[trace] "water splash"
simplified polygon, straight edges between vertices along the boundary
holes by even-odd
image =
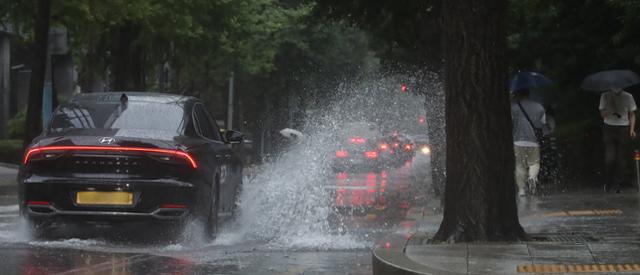
[[[224,229],[214,244],[227,245],[254,240],[266,241],[269,248],[302,249],[308,248],[319,249],[355,249],[367,247],[372,244],[368,237],[344,230],[345,226],[332,224],[327,217],[331,215],[343,215],[336,212],[332,204],[330,193],[326,187],[332,174],[330,164],[337,148],[336,137],[340,132],[348,133],[350,125],[363,122],[377,127],[381,132],[388,133],[395,131],[426,135],[426,127],[420,119],[425,117],[424,105],[425,101],[424,96],[401,91],[401,84],[409,77],[403,76],[377,76],[354,83],[345,83],[331,95],[332,102],[312,110],[306,110],[307,119],[302,130],[306,137],[290,147],[271,162],[264,164],[256,175],[245,183],[239,202],[240,208],[239,215],[233,224]]]

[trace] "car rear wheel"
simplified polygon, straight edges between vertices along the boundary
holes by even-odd
[[[219,181],[217,177],[214,182],[214,185],[211,191],[211,202],[208,213],[206,221],[206,226],[205,231],[207,238],[213,239],[216,237],[218,229],[218,221],[219,199]]]

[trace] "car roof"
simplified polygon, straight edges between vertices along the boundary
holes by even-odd
[[[189,96],[175,94],[154,92],[141,92],[119,91],[114,91],[112,92],[86,93],[78,94],[72,97],[69,101],[82,101],[86,100],[93,101],[119,101],[122,94],[126,95],[129,101],[144,102],[167,103],[184,103],[188,101],[197,101],[197,98]]]

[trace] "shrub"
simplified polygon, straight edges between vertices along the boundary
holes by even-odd
[[[20,139],[24,136],[25,130],[26,111],[22,111],[20,112],[19,112],[12,118],[7,122],[8,137],[11,139]]]

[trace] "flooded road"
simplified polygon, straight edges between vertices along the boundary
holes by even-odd
[[[428,196],[428,189],[425,180],[415,180],[420,177],[419,172],[429,171],[427,166],[414,167],[411,161],[399,167],[376,172],[370,171],[339,172],[326,175],[321,181],[313,180],[329,204],[323,220],[305,220],[310,217],[316,219],[321,216],[316,212],[292,217],[279,217],[271,212],[259,212],[255,209],[249,211],[234,222],[228,222],[222,229],[218,238],[212,242],[188,235],[177,241],[167,241],[150,238],[154,231],[136,226],[114,228],[107,226],[69,226],[58,228],[55,236],[40,240],[35,240],[25,233],[25,227],[19,219],[15,195],[11,193],[3,194],[0,198],[0,258],[3,262],[4,274],[201,274],[371,274],[371,247],[382,238],[392,232],[407,230],[413,226],[412,212],[419,212]],[[246,221],[255,213],[271,213],[273,226],[299,227],[294,229],[268,227],[258,230],[247,227]],[[245,185],[245,192],[265,187],[261,181],[251,181]],[[318,209],[323,207],[310,202],[312,206],[299,206],[299,209]],[[310,226],[304,223],[326,224],[326,228]],[[260,209],[266,209],[269,205],[261,205]],[[253,205],[245,203],[244,207],[249,208]],[[285,213],[300,213],[281,211]]]

